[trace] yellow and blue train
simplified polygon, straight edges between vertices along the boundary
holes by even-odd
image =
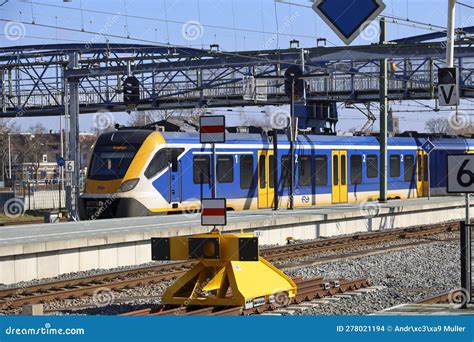
[[[199,209],[201,198],[210,198],[212,194],[213,166],[211,145],[200,144],[198,133],[163,132],[146,129],[121,129],[114,132],[102,134],[96,142],[88,171],[84,192],[80,198],[80,208],[81,218],[92,218],[142,216],[164,213],[180,212]],[[379,197],[379,142],[375,136],[359,136],[300,135],[296,144],[294,203],[296,207],[374,200]],[[227,133],[226,144],[216,144],[216,159],[217,197],[226,197],[229,210],[272,208],[274,199],[274,191],[278,191],[279,206],[283,208],[289,206],[291,161],[288,141],[286,135],[278,135],[278,157],[274,156],[272,138],[264,134]],[[460,138],[430,138],[436,147],[430,155],[430,163],[422,147],[427,137],[406,136],[388,138],[388,195],[390,199],[401,199],[427,196],[429,186],[433,196],[446,194],[446,155],[474,153],[474,139]],[[277,185],[273,177],[274,163],[278,163]],[[428,184],[428,167],[430,167],[430,184]]]

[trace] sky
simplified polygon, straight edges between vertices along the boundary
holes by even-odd
[[[311,8],[312,2],[307,0],[103,0],[70,0],[66,2],[59,0],[0,0],[0,18],[10,21],[21,21],[51,26],[49,27],[27,24],[21,38],[12,42],[5,34],[5,21],[0,21],[0,42],[2,47],[19,45],[82,42],[86,43],[94,38],[91,34],[82,31],[103,32],[105,23],[114,17],[113,25],[107,25],[106,34],[96,42],[121,42],[151,44],[166,43],[205,49],[212,43],[218,43],[221,49],[226,51],[288,48],[290,39],[298,39],[301,47],[314,47],[318,38],[327,38],[327,46],[344,46],[342,42]],[[385,0],[386,8],[383,14],[410,20],[412,22],[388,23],[388,40],[432,32],[426,24],[432,24],[431,30],[437,31],[446,26],[447,0]],[[434,116],[448,116],[449,111],[435,113],[428,110],[435,106],[435,100],[418,103],[413,102],[393,103],[392,108],[400,121],[401,130],[423,130],[425,121]],[[339,109],[338,130],[344,131],[354,127],[361,127],[365,121],[364,115],[355,109]],[[42,122],[48,129],[59,130],[59,121],[58,117],[42,118],[24,118],[17,120],[24,131],[35,122]],[[474,25],[474,9],[457,4],[456,25],[460,27]],[[379,38],[370,26],[351,44],[356,45],[375,43]],[[92,126],[92,114],[82,114],[80,121],[80,131],[89,131]],[[183,26],[190,21],[199,23],[199,38],[192,40],[186,39],[186,35],[194,34],[191,28]],[[115,121],[125,125],[128,120],[128,113],[113,113]],[[461,108],[471,111],[473,103],[463,99]],[[474,7],[474,0],[461,0],[465,4]],[[279,31],[278,37],[274,36]]]

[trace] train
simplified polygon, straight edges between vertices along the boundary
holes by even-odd
[[[79,211],[81,219],[128,217],[199,211],[201,198],[212,198],[214,177],[217,183],[216,198],[226,198],[227,210],[253,210],[273,207],[276,190],[279,208],[287,208],[290,204],[290,187],[291,163],[290,142],[285,134],[278,135],[277,157],[274,153],[272,135],[267,133],[227,133],[225,143],[215,145],[215,155],[210,144],[201,144],[198,132],[164,132],[152,129],[126,128],[100,135],[94,147],[83,192],[79,199]],[[300,207],[374,201],[379,199],[380,151],[377,136],[309,135],[300,134],[297,138],[294,155],[295,161],[293,204],[295,208]],[[457,137],[431,137],[414,135],[388,137],[387,158],[387,192],[389,200],[427,197],[429,191],[432,196],[446,195],[447,155],[474,153],[474,139]],[[429,156],[421,147],[429,138],[435,147]],[[273,176],[276,162],[277,177]],[[213,155],[217,161],[214,169]]]

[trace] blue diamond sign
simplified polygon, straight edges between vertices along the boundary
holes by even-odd
[[[366,27],[372,21],[385,9],[385,5],[382,0],[316,0],[313,5],[313,9],[340,38],[348,46]]]
[[[429,154],[434,150],[435,146],[429,139],[423,143],[422,148],[427,154]]]
[[[62,157],[58,157],[57,160],[57,165],[61,167],[63,167],[65,164],[65,159]]]

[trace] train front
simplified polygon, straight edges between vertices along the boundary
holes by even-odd
[[[164,142],[161,133],[150,130],[125,129],[113,132],[101,134],[96,142],[87,175],[84,192],[79,199],[79,208],[80,218],[84,220],[89,219],[141,216],[149,216],[150,212],[140,199],[141,194],[148,193],[148,189],[143,188],[144,182],[140,182],[143,175],[143,170],[150,157]]]

